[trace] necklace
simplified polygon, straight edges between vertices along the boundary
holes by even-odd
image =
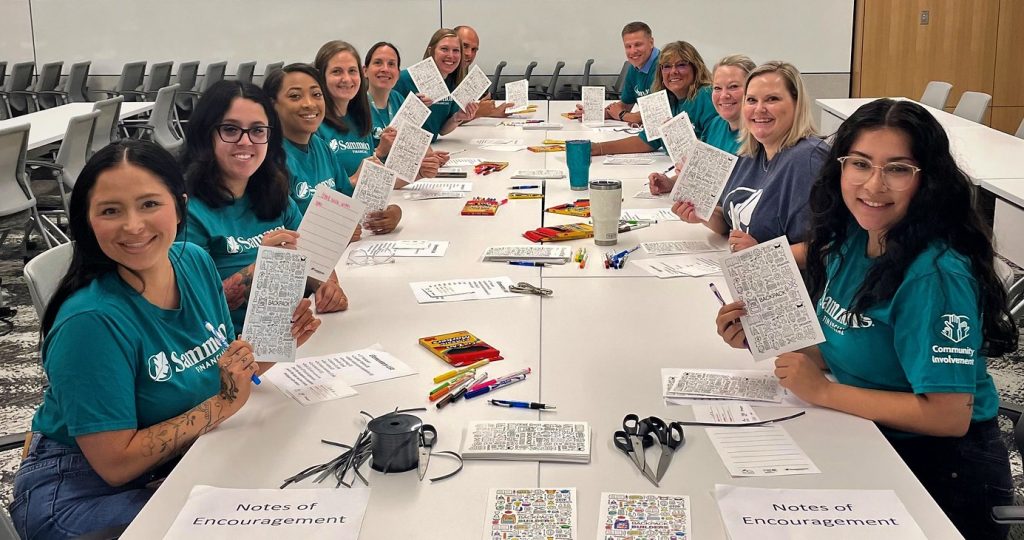
[[[767,153],[766,149],[762,146],[761,159],[760,163],[762,171],[766,173],[769,172],[772,161],[767,158]],[[775,157],[777,157],[781,154],[783,150],[779,149],[776,153]]]

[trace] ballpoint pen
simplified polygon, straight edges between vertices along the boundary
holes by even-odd
[[[213,324],[208,321],[205,322],[205,327],[208,331],[224,350],[225,352],[229,349],[229,344],[224,336]],[[261,381],[257,374],[252,374],[251,379],[254,384],[259,385]]]
[[[549,266],[549,263],[533,261],[508,261],[508,265],[526,266],[531,267],[545,267]]]
[[[470,399],[505,387],[526,380],[527,376],[525,374],[502,380],[490,386],[477,387],[466,392],[463,396],[467,399]]]
[[[709,286],[715,296],[720,303],[721,306],[725,306],[726,302],[714,283],[709,283]],[[749,352],[750,350],[750,345],[744,337],[744,345]]]
[[[556,407],[542,403],[505,400],[499,400],[493,399],[488,401],[491,405],[508,408],[524,408],[538,410],[555,410]]]
[[[538,185],[515,185],[517,186],[512,186],[507,189],[509,189],[513,190],[530,189],[537,189],[541,187]]]

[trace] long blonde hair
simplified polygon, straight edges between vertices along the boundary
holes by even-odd
[[[423,59],[432,58],[437,45],[442,39],[452,37],[459,41],[461,50],[461,40],[458,35],[454,30],[446,28],[440,28],[432,35],[424,52]],[[445,79],[447,83],[451,84],[453,88],[461,83],[465,76],[467,71],[464,64],[461,60],[460,55],[460,62],[457,68],[449,75]]]
[[[779,149],[780,151],[794,145],[804,138],[818,134],[813,122],[809,100],[799,70],[791,64],[783,61],[770,61],[755,68],[747,77],[745,87],[745,94],[751,81],[756,77],[772,73],[778,73],[785,82],[788,92],[795,102],[793,124],[781,142]],[[741,156],[756,157],[763,147],[751,133],[747,124],[743,121],[739,138],[741,144],[737,154]]]
[[[663,81],[661,66],[669,63],[673,64],[680,61],[688,63],[692,66],[694,73],[694,82],[686,91],[685,96],[679,99],[688,100],[693,99],[701,88],[711,84],[711,74],[701,56],[694,46],[685,41],[674,41],[662,47],[656,68],[655,80],[652,86],[652,93],[665,89]]]

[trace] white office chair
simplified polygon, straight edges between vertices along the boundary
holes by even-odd
[[[60,198],[59,204],[48,204],[45,197],[40,190],[40,199],[44,202],[43,206],[58,214],[62,211],[65,216],[69,215],[68,206],[68,197],[77,179],[89,156],[89,150],[95,127],[100,111],[94,111],[71,118],[54,162],[31,160],[25,163],[30,166],[47,168],[56,171],[56,181]]]
[[[985,112],[992,98],[990,94],[968,91],[963,93],[956,107],[953,112],[953,114],[980,124],[984,117]]]
[[[95,124],[90,146],[89,155],[94,153],[119,139],[117,131],[119,121],[121,105],[125,99],[124,96],[117,96],[112,98],[96,102],[93,107],[93,111],[100,112]]]
[[[27,143],[29,135],[30,124],[23,124],[0,130],[0,246],[11,230],[22,228],[24,233],[22,244],[24,254],[30,232],[36,228],[49,248],[65,240],[66,236],[51,222],[39,213],[36,199],[29,184],[26,172]]]
[[[73,242],[58,245],[41,253],[26,263],[24,269],[24,274],[31,298],[38,317],[41,321],[47,305],[57,288],[60,281],[68,271],[73,253]]]
[[[952,88],[952,84],[942,81],[930,81],[927,85],[919,101],[922,104],[927,105],[940,110],[943,110],[947,101]]]
[[[121,124],[126,130],[143,130],[148,133],[148,138],[158,144],[173,155],[177,156],[183,146],[185,141],[179,134],[176,124],[174,110],[176,93],[179,86],[175,84],[161,88],[157,93],[155,105],[149,118],[143,122],[130,122]],[[140,133],[138,138],[147,138]]]

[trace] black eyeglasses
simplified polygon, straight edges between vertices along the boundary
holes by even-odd
[[[233,124],[219,124],[214,126],[220,139],[226,143],[236,143],[240,142],[243,136],[247,134],[249,139],[252,144],[268,144],[270,133],[272,128],[268,126],[255,126],[245,129]]]

